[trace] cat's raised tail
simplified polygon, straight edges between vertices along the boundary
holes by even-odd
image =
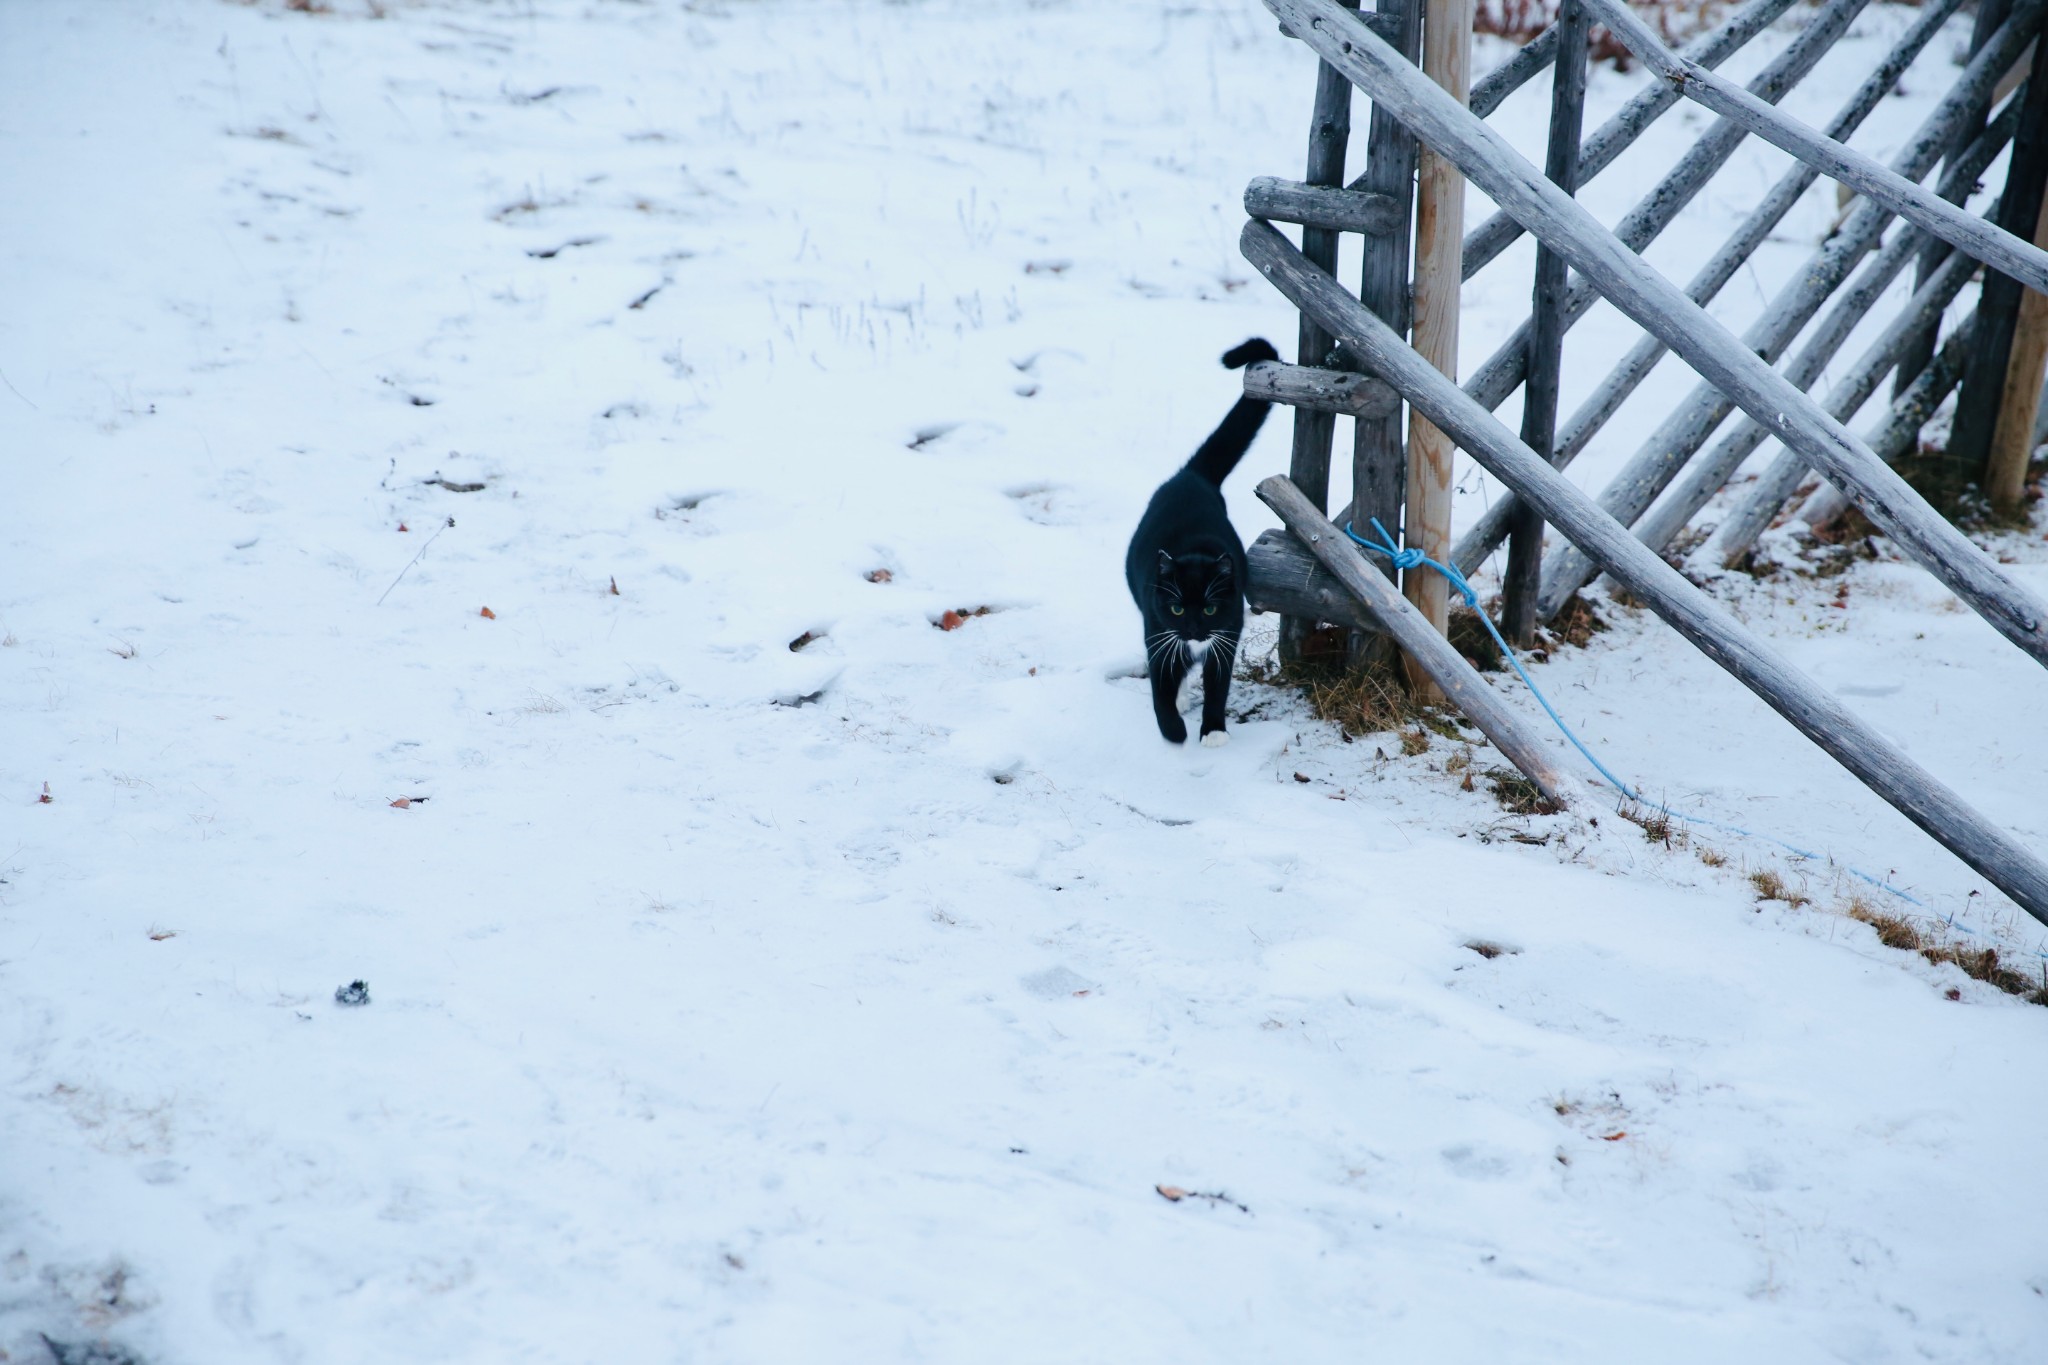
[[[1185,468],[1218,487],[1240,460],[1262,424],[1271,406],[1271,402],[1246,396],[1239,399],[1218,426],[1189,460]],[[1222,365],[1234,370],[1255,362],[1279,360],[1278,352],[1264,338],[1252,338],[1223,354]]]

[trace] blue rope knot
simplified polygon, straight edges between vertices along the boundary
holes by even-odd
[[[1380,540],[1376,542],[1361,536],[1348,521],[1343,529],[1349,538],[1364,548],[1389,557],[1396,567],[1405,571],[1426,565],[1436,570],[1463,599],[1467,606],[1477,610],[1479,595],[1456,569],[1434,560],[1417,548],[1400,548],[1377,517],[1369,520]]]

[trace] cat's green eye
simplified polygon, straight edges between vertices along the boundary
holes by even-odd
[[[1218,607],[1214,604],[1210,604],[1204,607],[1204,614],[1207,616],[1213,616],[1218,612]]]
[[[1178,616],[1183,615],[1185,610],[1183,605],[1176,603],[1170,605],[1170,610],[1173,615]]]

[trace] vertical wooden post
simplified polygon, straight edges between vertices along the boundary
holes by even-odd
[[[1521,433],[1522,442],[1556,466],[1555,440],[1562,341],[1566,320],[1567,262],[1550,247],[1540,246],[1537,254]],[[1557,25],[1560,45],[1555,67],[1545,175],[1568,195],[1576,193],[1587,65],[1588,19],[1578,0],[1562,0]],[[1541,565],[1543,522],[1537,510],[1523,502],[1511,522],[1509,554],[1501,609],[1503,634],[1513,646],[1525,649],[1533,644]]]
[[[1411,321],[1410,271],[1413,210],[1418,146],[1411,133],[1375,106],[1369,124],[1367,170],[1352,187],[1389,195],[1402,207],[1398,228],[1366,243],[1359,299],[1398,335],[1407,336]],[[1405,499],[1407,457],[1402,407],[1381,417],[1358,419],[1354,431],[1352,520],[1363,531],[1375,517],[1388,527],[1399,527]],[[1378,13],[1400,22],[1399,52],[1409,61],[1419,61],[1422,27],[1422,0],[1379,0]],[[1390,560],[1378,564],[1390,580],[1399,576]],[[1358,636],[1354,640],[1378,642],[1382,637]]]
[[[1457,371],[1464,198],[1464,177],[1450,160],[1425,145],[1418,159],[1417,228],[1413,346],[1434,368],[1455,381]],[[1410,422],[1405,544],[1445,563],[1450,552],[1450,521],[1453,442],[1442,430],[1418,415]],[[1462,106],[1469,95],[1474,0],[1424,0],[1423,72]],[[1437,571],[1419,568],[1404,575],[1403,592],[1440,634],[1449,631],[1449,587]],[[1419,698],[1435,701],[1442,697],[1435,685],[1412,660],[1407,662],[1408,683]]]
[[[1956,412],[1945,461],[1956,476],[1973,481],[1983,480],[1994,426],[1999,413],[2024,286],[2008,274],[1987,268],[1979,298],[1976,329],[1969,364],[1958,396]],[[2037,224],[2048,183],[2048,44],[2037,41],[2012,145],[2007,176],[1994,221],[2007,232],[2029,237]]]
[[[1350,129],[1352,86],[1326,62],[1319,65],[1307,157],[1305,184],[1336,187],[1342,183]],[[1331,454],[1336,414],[1299,406],[1295,409],[1290,478],[1319,509],[1327,509]],[[1300,316],[1297,361],[1309,367],[1326,367],[1335,339],[1305,315]],[[1304,227],[1301,247],[1306,256],[1324,269],[1335,273],[1341,233],[1333,229]],[[1290,617],[1281,621],[1280,654],[1284,664],[1299,663],[1302,640],[1316,622]],[[1338,0],[1347,8],[1356,8],[1359,0]]]
[[[1893,401],[1898,401],[1933,358],[1938,337],[1939,321],[1925,331],[1903,351],[1893,377]],[[2010,15],[2013,0],[1978,0],[1968,52],[1974,57]],[[1952,136],[1946,158],[1950,163],[1961,157],[1982,132],[1996,94],[1992,94],[1960,120]],[[1914,290],[1922,288],[1946,259],[1952,248],[1936,239],[1925,247],[1915,271]],[[1968,198],[1972,187],[1962,187],[1957,203]]]
[[[2023,510],[2025,477],[2035,442],[2035,432],[2044,373],[2048,373],[2048,296],[2028,289],[2020,302],[2015,334],[1985,472],[1984,489],[1996,510],[2014,514]],[[2037,222],[2034,242],[2048,247],[2048,202],[2044,204]]]

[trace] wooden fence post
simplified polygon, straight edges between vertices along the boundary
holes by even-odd
[[[1412,321],[1410,286],[1411,236],[1414,218],[1417,145],[1413,135],[1375,106],[1369,125],[1366,171],[1352,188],[1384,194],[1400,205],[1399,228],[1370,243],[1363,257],[1359,299],[1398,334],[1407,335]],[[1354,424],[1352,519],[1363,526],[1376,517],[1390,525],[1398,524],[1405,500],[1407,456],[1403,405],[1376,417],[1362,417]],[[1418,60],[1422,39],[1422,0],[1380,0],[1379,14],[1402,23],[1399,51],[1409,61]],[[1360,666],[1379,645],[1375,635],[1354,634],[1349,662]],[[1392,581],[1399,575],[1389,563],[1380,570]]]
[[[1893,379],[1893,395],[1896,402],[1935,356],[1939,321],[1918,335],[1903,356]],[[2011,0],[1978,0],[1968,52],[1972,56],[1981,51],[2008,17],[2012,6]],[[1967,112],[1956,128],[1947,158],[1952,161],[1962,155],[1981,132],[1997,95],[1988,89],[1980,103]],[[1939,240],[1929,240],[1917,265],[1914,284],[1916,290],[1924,285],[1949,254],[1950,248]],[[1974,186],[1964,188],[1957,202],[1967,198]]]
[[[1998,420],[2024,288],[2019,281],[2002,272],[1989,270],[1981,288],[1972,356],[1960,391],[1945,463],[1960,478],[1977,482],[1984,478],[1994,428]],[[1994,220],[2004,230],[2033,239],[2048,182],[2048,43],[2037,42],[2021,105],[2019,125],[2015,132],[2005,184]]]
[[[2035,443],[2035,433],[2044,373],[2048,375],[2048,296],[2029,289],[2021,300],[2009,363],[1984,478],[1984,488],[1995,509],[2010,514],[2023,511],[2025,478]],[[2048,203],[2044,203],[2034,239],[2038,245],[2048,245]]]
[[[1425,146],[1418,161],[1417,238],[1413,344],[1418,352],[1442,373],[1455,380],[1458,366],[1459,311],[1464,225],[1464,178],[1453,161]],[[1448,436],[1426,419],[1418,417],[1410,423],[1405,544],[1443,562],[1449,554],[1453,444]],[[1423,72],[1462,107],[1469,97],[1474,0],[1424,0]],[[1412,571],[1405,576],[1404,594],[1440,634],[1449,631],[1449,592],[1447,582],[1433,571]],[[1412,691],[1427,701],[1441,696],[1426,672],[1410,660],[1407,672]]]
[[[1564,258],[1548,246],[1539,245],[1533,286],[1521,440],[1556,465],[1555,441],[1568,266]],[[1576,194],[1587,65],[1588,21],[1579,0],[1562,0],[1557,27],[1560,47],[1555,66],[1545,174],[1566,194]],[[1525,650],[1533,644],[1544,524],[1533,508],[1522,504],[1512,522],[1501,609],[1501,630],[1511,646]]]
[[[1331,187],[1341,185],[1349,137],[1352,94],[1350,83],[1327,63],[1318,67],[1305,174],[1306,185]],[[1327,507],[1331,451],[1336,417],[1329,409],[1300,407],[1295,409],[1290,473],[1292,480],[1319,509]],[[1306,315],[1300,316],[1297,358],[1303,367],[1326,366],[1335,340]],[[1326,227],[1304,227],[1302,240],[1304,253],[1321,268],[1335,272],[1341,233]],[[1299,663],[1303,637],[1316,622],[1287,616],[1282,620],[1279,647],[1283,663]],[[1355,10],[1359,0],[1337,0]]]

